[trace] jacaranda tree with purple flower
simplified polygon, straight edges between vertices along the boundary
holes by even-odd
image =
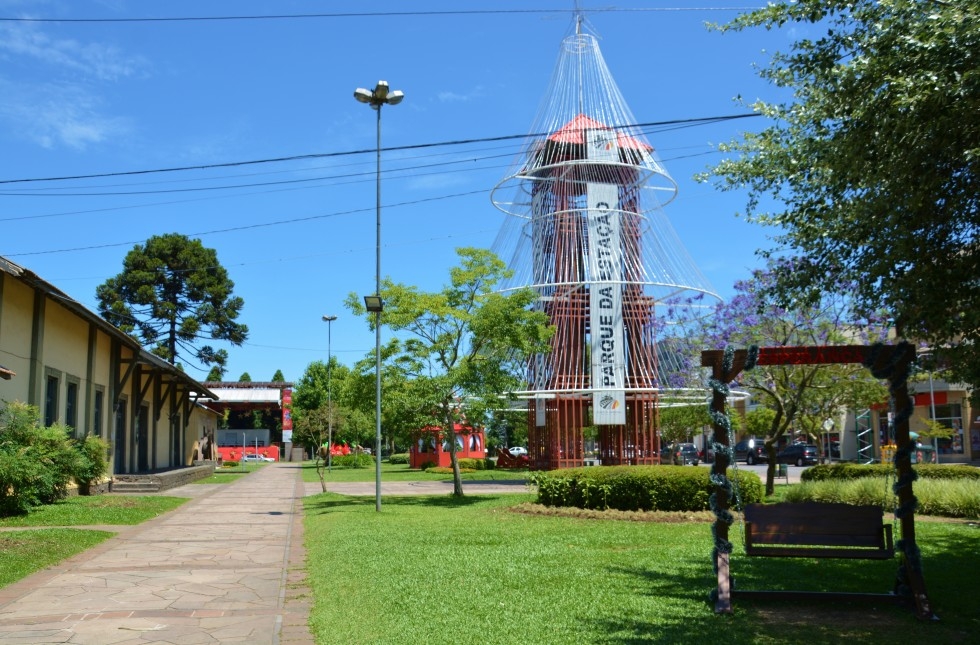
[[[756,345],[761,347],[866,344],[885,340],[889,322],[883,318],[860,316],[851,307],[849,296],[852,291],[846,283],[839,283],[833,294],[826,295],[815,303],[783,308],[769,298],[775,268],[791,268],[792,260],[771,261],[767,269],[754,271],[751,278],[734,283],[736,296],[717,306],[712,315],[686,324],[685,342],[692,356],[704,349],[722,349],[730,345],[740,348]],[[804,441],[817,437],[818,429],[826,419],[838,419],[844,410],[865,408],[888,400],[887,388],[859,364],[838,365],[760,365],[742,372],[734,386],[751,394],[754,401],[776,412],[763,438],[769,464],[766,488],[767,496],[773,493],[776,447],[782,437],[789,435]]]

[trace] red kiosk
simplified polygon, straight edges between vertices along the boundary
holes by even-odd
[[[415,438],[410,449],[410,468],[421,468],[425,463],[433,464],[438,467],[451,467],[450,449],[447,437],[443,436],[443,428],[431,426],[422,429],[415,434]],[[457,457],[462,458],[484,459],[486,456],[484,432],[462,424],[457,423],[454,427]]]

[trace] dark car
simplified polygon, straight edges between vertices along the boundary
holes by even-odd
[[[678,465],[698,465],[700,458],[699,452],[696,446],[692,443],[674,443],[663,448],[661,452],[662,463],[672,463]]]
[[[795,443],[788,446],[777,454],[776,459],[777,463],[795,464],[797,466],[811,465],[819,463],[818,447],[808,444]]]
[[[750,438],[739,442],[734,446],[735,461],[744,459],[747,465],[753,465],[757,463],[768,461],[768,457],[765,451],[764,445],[764,441],[760,439]]]

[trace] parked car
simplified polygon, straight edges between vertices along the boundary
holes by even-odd
[[[528,452],[526,448],[521,446],[513,446],[508,449],[508,452],[514,457],[518,457],[527,456]]]
[[[698,465],[700,458],[699,452],[696,446],[692,443],[673,443],[666,446],[661,449],[661,463],[681,465]]]
[[[256,454],[245,454],[242,460],[244,462],[273,462],[276,460],[274,458],[268,457],[262,455]]]
[[[768,461],[768,456],[765,451],[764,446],[764,440],[752,438],[747,438],[737,443],[734,448],[735,457],[735,461],[744,459],[747,465],[753,465],[761,462],[763,463]]]
[[[818,448],[814,445],[797,443],[788,446],[777,454],[776,459],[777,463],[795,464],[797,466],[811,465],[819,462]]]

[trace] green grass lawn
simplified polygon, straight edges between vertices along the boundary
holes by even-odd
[[[452,481],[452,474],[431,473],[427,471],[413,470],[406,464],[393,465],[382,461],[382,481],[394,482],[413,481]],[[325,481],[330,482],[371,482],[375,481],[376,472],[374,466],[363,469],[334,468],[329,472],[325,471]],[[500,480],[523,480],[527,478],[528,470],[495,470],[478,471],[462,474],[463,480],[495,481]],[[314,461],[303,462],[303,479],[307,482],[319,482]]]
[[[533,497],[526,495],[451,497],[385,497],[383,512],[375,512],[373,498],[353,498],[328,493],[305,499],[309,579],[315,600],[310,622],[318,643],[674,643],[697,642],[748,643],[823,643],[839,645],[840,641],[895,643],[980,642],[980,614],[971,593],[980,549],[980,529],[976,524],[919,522],[917,528],[929,592],[940,623],[922,623],[902,607],[772,603],[737,603],[733,616],[715,615],[707,597],[715,583],[710,561],[711,535],[708,523],[633,522],[517,514],[508,508]],[[840,590],[890,592],[898,562],[746,558],[738,545],[732,560],[733,572],[741,588]],[[737,524],[731,534],[737,546],[743,537]]]
[[[80,526],[87,525],[135,525],[173,509],[188,501],[187,498],[156,496],[93,495],[95,496],[74,496],[53,504],[38,507],[26,515],[0,518],[0,527]]]
[[[135,525],[178,507],[188,499],[163,496],[120,496],[98,495],[70,497],[57,503],[38,507],[27,515],[0,518],[0,529],[7,527],[57,527],[111,525]],[[0,531],[0,588],[96,545],[113,536],[113,532],[64,528],[34,528],[22,530]]]
[[[0,532],[0,588],[61,561],[100,543],[113,535],[109,532],[101,531],[66,529],[44,529]]]

